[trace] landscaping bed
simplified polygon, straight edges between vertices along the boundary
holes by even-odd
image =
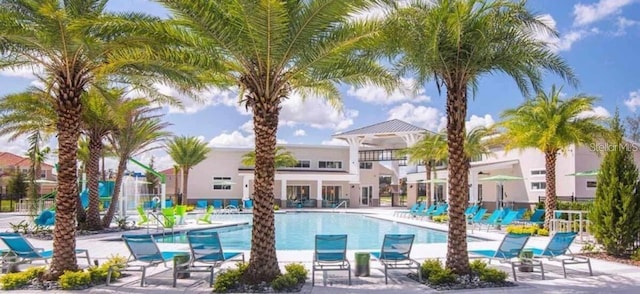
[[[506,272],[493,268],[487,267],[487,264],[478,260],[471,262],[471,274],[462,276],[455,275],[447,269],[443,267],[439,260],[425,260],[421,267],[422,282],[431,288],[441,291],[448,290],[474,289],[481,288],[488,288],[511,287],[517,286],[516,283],[506,280],[508,276]],[[418,282],[418,276],[414,273],[409,273],[408,277]]]
[[[587,253],[581,253],[579,254],[590,258],[603,260],[607,261],[620,263],[640,267],[640,260],[634,260],[629,257],[628,258],[612,256],[604,252],[591,252]]]

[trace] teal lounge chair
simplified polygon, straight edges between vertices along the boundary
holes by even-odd
[[[543,209],[536,209],[529,219],[527,220],[520,220],[516,221],[519,223],[530,224],[540,224],[544,223],[543,217],[545,213],[545,210]]]
[[[437,205],[435,203],[430,205],[427,209],[426,202],[422,202],[418,208],[415,212],[409,214],[409,216],[414,217],[418,217],[426,214],[431,212],[436,209]]]
[[[427,213],[424,215],[422,216],[438,216],[446,214],[448,208],[448,204],[446,203],[439,205],[435,210],[429,213]]]
[[[514,258],[518,258],[530,236],[529,234],[519,234],[507,233],[503,239],[497,250],[470,250],[469,252],[473,254],[472,258],[489,258],[489,263],[494,259],[504,263],[509,263],[511,264],[514,280],[517,281],[516,272],[516,267],[540,267],[542,275],[542,279],[544,280],[544,272],[542,263],[534,260],[530,260],[530,263],[525,263],[518,261],[513,261]]]
[[[551,260],[561,261],[565,278],[567,277],[566,268],[566,264],[580,264],[585,263],[588,265],[589,273],[592,277],[593,274],[591,265],[588,257],[575,256],[570,250],[570,246],[573,242],[577,234],[576,232],[559,232],[554,234],[550,241],[544,249],[536,248],[532,248],[534,258],[547,258]]]
[[[517,211],[509,211],[503,218],[492,223],[487,223],[487,232],[491,226],[497,229],[498,226],[505,226],[509,225],[515,220],[518,213]]]
[[[208,206],[208,204],[207,200],[197,200],[196,203],[196,207],[197,209],[201,209],[206,210]]]
[[[415,235],[411,234],[385,234],[381,250],[378,252],[370,252],[371,255],[378,260],[384,266],[385,284],[388,284],[388,277],[387,273],[388,269],[416,269],[419,281],[421,282],[421,267],[420,263],[410,258],[411,250]]]
[[[144,288],[146,271],[147,267],[152,266],[156,266],[162,263],[166,267],[168,261],[172,261],[174,256],[186,254],[183,252],[161,252],[156,243],[152,235],[122,235],[122,238],[131,254],[124,268],[119,269],[122,271],[141,271],[142,274],[140,286]],[[115,267],[112,267],[108,269],[106,284],[108,286],[110,282],[112,273]]]
[[[465,215],[468,217],[475,215],[479,208],[479,206],[475,205],[468,207],[465,211]]]
[[[324,278],[326,271],[348,271],[348,284],[351,285],[351,272],[350,264],[346,257],[347,241],[347,234],[341,234],[339,235],[315,235],[315,245],[312,268],[312,286],[315,286],[315,271],[322,271]],[[326,280],[323,278],[323,283],[326,287]]]
[[[487,210],[486,208],[480,208],[473,217],[469,219],[469,224],[473,224],[482,221],[483,218]]]
[[[9,250],[9,254],[4,257],[16,256],[19,260],[16,263],[32,262],[38,260],[44,260],[46,264],[53,256],[53,250],[45,250],[42,248],[34,248],[30,242],[19,233],[0,233],[0,239],[5,243]],[[91,265],[91,261],[87,249],[76,249],[75,252],[77,256],[83,255],[86,259],[89,265]]]
[[[415,213],[418,209],[420,207],[421,203],[415,203],[408,209],[410,210],[402,210],[394,212],[394,216],[398,216],[410,213]]]
[[[223,204],[222,200],[218,199],[217,200],[213,200],[213,207],[216,209],[223,209]]]
[[[472,225],[472,232],[474,228],[475,229],[476,224],[480,229],[483,224],[486,225],[493,224],[497,222],[502,214],[502,210],[498,209],[499,210],[494,210],[494,211],[486,220],[482,219],[481,219],[477,222],[473,222]]]
[[[224,252],[217,232],[209,231],[189,231],[187,234],[191,255],[191,260],[183,264],[178,264],[174,266],[173,277],[173,287],[176,287],[178,274],[194,272],[209,272],[210,276],[209,281],[210,287],[213,286],[213,282],[215,277],[215,268],[220,267],[224,262],[236,260],[244,262],[245,260],[244,253],[240,252]]]
[[[34,223],[39,226],[45,226],[43,227],[53,226],[55,223],[55,211],[49,210],[44,210],[34,219]]]

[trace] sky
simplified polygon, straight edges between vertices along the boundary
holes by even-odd
[[[577,74],[580,84],[575,88],[565,84],[557,77],[545,76],[544,83],[547,90],[554,84],[561,87],[566,98],[582,93],[598,97],[593,113],[609,117],[618,107],[622,117],[633,116],[640,108],[640,55],[637,50],[640,46],[640,0],[607,0],[583,1],[530,0],[528,4],[532,11],[537,12],[546,23],[559,31],[560,37],[537,36],[548,42],[550,47],[564,58]],[[278,142],[286,144],[345,144],[341,141],[331,139],[333,134],[392,119],[399,119],[436,132],[445,126],[445,93],[438,93],[434,83],[430,82],[418,86],[418,93],[408,90],[415,81],[410,76],[402,79],[404,87],[389,94],[379,87],[371,86],[356,88],[346,86],[342,87],[343,110],[338,111],[320,98],[302,100],[299,96],[294,95],[283,102],[278,133]],[[198,136],[212,147],[252,147],[254,143],[252,118],[238,102],[238,94],[232,89],[210,89],[202,93],[202,103],[184,100],[185,109],[164,107],[165,120],[172,124],[168,129],[176,135]],[[469,100],[467,121],[468,127],[492,124],[500,120],[500,115],[505,109],[517,107],[525,99],[511,79],[500,73],[482,77],[476,95]],[[0,95],[22,91],[34,82],[34,75],[29,69],[0,71]],[[112,0],[108,6],[111,11],[140,11],[166,17],[169,13],[159,5],[146,0]],[[159,149],[141,155],[135,158],[147,164],[151,156],[155,157],[157,170],[172,167],[172,160],[163,150]],[[25,137],[9,143],[6,136],[0,138],[0,150],[24,155],[28,147]],[[164,93],[176,93],[166,87]],[[114,161],[109,161],[108,166],[115,166]],[[52,148],[58,148],[52,139]],[[140,170],[129,164],[130,169]]]

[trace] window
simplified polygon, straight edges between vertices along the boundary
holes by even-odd
[[[543,182],[531,182],[531,190],[545,190],[546,188],[546,182],[542,181]]]
[[[30,169],[21,169],[21,172],[24,174],[28,174],[29,170]]]
[[[434,166],[437,167],[445,167],[446,165],[446,161],[444,160],[439,160],[435,162]]]
[[[308,160],[299,160],[297,164],[294,166],[292,167],[299,168],[310,168],[310,161]]]
[[[478,189],[477,193],[478,197],[477,201],[481,203],[483,199],[483,185],[481,184],[479,184],[477,185]]]
[[[231,177],[213,177],[213,190],[231,190]]]
[[[546,175],[546,170],[544,169],[535,169],[531,170],[531,175],[534,176],[541,176]]]
[[[326,202],[328,206],[326,207],[333,207],[338,204],[340,196],[341,196],[341,186],[323,186],[322,189],[322,199]],[[324,207],[324,202],[323,205]]]
[[[373,163],[371,162],[360,162],[360,169],[372,169],[372,167]]]
[[[40,174],[40,178],[43,179],[45,179],[47,176],[47,174],[46,170],[42,170]]]
[[[334,169],[341,169],[342,167],[342,162],[338,161],[319,161],[319,168]]]
[[[287,186],[287,199],[289,200],[296,201],[300,201],[309,200],[310,198],[310,190],[309,186]]]
[[[586,187],[589,189],[593,189],[597,187],[597,181],[587,181],[586,183]]]

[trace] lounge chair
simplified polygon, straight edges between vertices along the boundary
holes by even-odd
[[[46,226],[44,227],[53,226],[55,223],[55,211],[49,210],[44,210],[34,219],[34,223],[39,226]]]
[[[533,224],[540,224],[544,222],[543,218],[545,211],[544,209],[536,209],[533,214],[532,214],[528,220],[522,220],[522,219],[517,221],[518,223]]]
[[[122,238],[131,254],[124,268],[119,269],[122,271],[141,271],[142,274],[140,286],[144,287],[145,282],[146,268],[150,266],[156,266],[162,263],[165,267],[167,266],[166,262],[172,261],[174,256],[179,255],[184,255],[186,252],[162,252],[158,247],[152,235],[122,235]],[[108,269],[106,285],[108,286],[111,279],[112,271],[117,268],[115,266]]]
[[[208,206],[208,204],[207,200],[197,200],[196,203],[196,207],[197,209],[201,209],[206,210]]]
[[[430,205],[427,209],[426,204],[426,203],[423,202],[418,208],[415,212],[409,214],[409,216],[416,217],[422,216],[432,212],[437,208],[437,205],[435,203]]]
[[[493,223],[487,223],[487,231],[488,231],[490,227],[498,228],[498,226],[505,226],[509,225],[514,222],[519,211],[509,211],[502,219],[494,221]]]
[[[166,200],[165,201],[165,208],[172,208],[173,206],[173,201],[169,199],[168,199]]]
[[[420,207],[421,203],[415,203],[407,210],[402,210],[394,212],[394,216],[399,216],[404,214],[408,214],[415,213],[418,209]]]
[[[522,218],[526,212],[527,209],[525,208],[521,208],[517,210],[516,220],[522,219]]]
[[[163,226],[166,228],[173,228],[175,225],[176,221],[175,214],[175,210],[172,208],[165,208],[163,209],[162,210],[163,222]]]
[[[223,209],[223,204],[222,200],[218,200],[220,199],[216,200],[213,200],[213,207],[216,209]]]
[[[42,248],[35,248],[24,236],[19,233],[0,233],[0,239],[5,243],[9,250],[9,254],[4,257],[16,256],[19,260],[16,263],[30,262],[38,260],[44,260],[46,264],[53,256],[53,250],[45,250]],[[91,262],[87,249],[76,249],[75,252],[77,256],[86,257],[89,266]]]
[[[479,208],[479,206],[475,205],[468,207],[465,211],[465,215],[468,217],[470,217],[475,215]]]
[[[496,210],[494,210],[494,211],[486,220],[482,219],[476,222],[472,222],[472,231],[474,230],[476,225],[481,228],[482,224],[488,225],[496,223],[500,218],[502,214],[502,210],[498,209]]]
[[[480,208],[473,217],[469,219],[469,224],[473,224],[482,221],[483,218],[487,210],[486,208]]]
[[[543,281],[544,279],[544,272],[542,263],[535,260],[528,260],[529,263],[525,263],[520,261],[513,261],[514,258],[518,258],[530,236],[529,234],[519,234],[507,233],[503,239],[497,250],[470,250],[469,252],[477,256],[470,258],[489,258],[489,263],[494,259],[502,262],[511,264],[514,280],[517,281],[516,272],[516,267],[540,267]]]
[[[351,268],[346,256],[347,242],[347,234],[342,234],[338,235],[315,235],[315,247],[312,268],[312,286],[315,286],[315,271],[323,271],[323,283],[326,287],[326,281],[324,278],[326,271],[348,271],[348,282],[351,286]]]
[[[567,277],[566,268],[566,264],[580,264],[585,263],[588,265],[589,273],[592,277],[593,274],[589,258],[587,257],[575,256],[569,248],[577,235],[577,232],[559,232],[554,234],[549,242],[544,249],[536,248],[529,249],[533,252],[535,258],[547,258],[550,260],[561,261],[565,278]]]
[[[184,225],[185,223],[187,205],[177,205],[175,208],[175,216],[177,219],[177,224],[180,225]]]
[[[239,208],[239,201],[236,199],[232,199],[230,200],[229,201],[229,205],[228,203],[227,207],[232,206],[236,208],[236,209]]]
[[[243,200],[243,208],[246,209],[253,209],[253,200],[249,199],[247,200]]]
[[[149,223],[149,220],[147,215],[144,210],[144,207],[142,206],[138,206],[137,209],[138,215],[139,213],[139,218],[138,225],[143,225]]]
[[[411,250],[415,235],[411,234],[385,234],[381,250],[378,252],[369,252],[373,257],[379,260],[384,267],[385,284],[388,284],[388,277],[387,273],[388,269],[416,269],[419,281],[422,281],[421,274],[421,267],[420,263],[410,258]]]
[[[198,224],[202,222],[204,223],[211,224],[211,220],[210,219],[211,215],[214,211],[214,207],[213,206],[209,206],[205,212],[196,222]]]
[[[433,217],[434,216],[438,216],[446,214],[448,208],[448,204],[446,203],[439,205],[435,210],[429,213],[429,212],[421,216],[429,216]]]
[[[173,276],[173,287],[176,287],[178,274],[182,273],[199,272],[210,272],[209,283],[212,287],[215,276],[215,268],[220,266],[227,261],[238,260],[245,262],[244,252],[224,252],[217,232],[207,231],[188,231],[187,236],[191,253],[191,260],[183,264],[175,264]]]

